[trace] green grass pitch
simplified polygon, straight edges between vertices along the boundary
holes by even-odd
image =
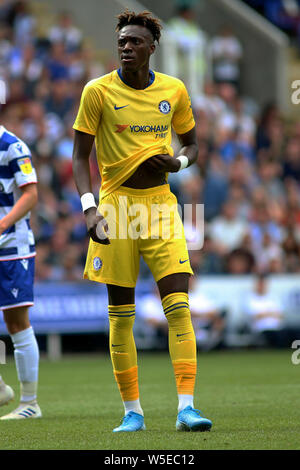
[[[108,354],[96,356],[69,356],[56,363],[41,359],[40,370],[39,401],[43,414],[43,419],[8,422],[0,422],[0,449],[68,449],[143,450],[248,449],[300,449],[300,365],[293,365],[291,361],[291,350],[278,351],[221,351],[199,355],[195,403],[213,422],[212,432],[200,433],[179,433],[175,431],[177,400],[171,363],[168,354],[139,354],[139,368],[141,401],[145,414],[146,432],[113,434],[112,429],[119,424],[123,414],[123,409],[114,379]],[[8,364],[1,366],[1,374],[8,384],[14,387],[18,399],[18,386],[14,363],[11,357]],[[18,402],[0,408],[1,414],[5,414],[14,408]]]

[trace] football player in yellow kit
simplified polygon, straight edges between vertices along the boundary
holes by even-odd
[[[167,173],[180,171],[195,162],[197,155],[197,146],[194,120],[190,100],[184,84],[178,79],[149,69],[149,61],[161,36],[161,24],[148,12],[136,14],[127,10],[118,16],[117,32],[120,69],[89,82],[84,88],[78,113],[74,126],[75,132],[73,160],[73,173],[86,219],[87,229],[91,237],[83,277],[107,284],[109,303],[108,308],[110,328],[110,352],[114,373],[124,405],[125,415],[120,426],[115,428],[114,432],[136,431],[145,429],[144,416],[139,397],[137,355],[133,333],[135,313],[135,287],[138,275],[140,255],[146,261],[158,286],[169,328],[169,349],[174,371],[179,401],[176,430],[209,431],[213,423],[194,408],[193,398],[196,373],[196,343],[189,309],[188,294],[189,277],[192,273],[182,224],[176,206],[177,202],[167,183]],[[98,210],[92,192],[89,162],[90,153],[94,140],[101,179]],[[178,157],[174,157],[171,141],[172,127],[178,136],[181,146]],[[160,225],[166,226],[167,217],[173,210],[173,217],[169,224],[169,234],[166,238],[159,230]],[[140,232],[132,227],[132,218],[137,212],[144,213],[139,222]]]

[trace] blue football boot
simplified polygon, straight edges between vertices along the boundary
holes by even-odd
[[[147,429],[146,428],[144,422],[144,418],[143,416],[132,411],[130,411],[123,417],[121,425],[113,430],[113,432],[133,432],[143,430]]]
[[[202,416],[201,411],[188,406],[178,413],[176,424],[176,431],[197,431],[199,432],[210,431],[212,426],[212,422],[208,419]]]

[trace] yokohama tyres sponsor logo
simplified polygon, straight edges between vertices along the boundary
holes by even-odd
[[[152,132],[157,133],[166,132],[168,129],[168,125],[130,125],[131,134],[132,133],[147,133]]]

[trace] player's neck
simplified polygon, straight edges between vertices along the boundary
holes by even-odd
[[[149,66],[150,65],[148,65],[143,68],[142,68],[137,71],[132,71],[124,70],[121,66],[121,71],[122,77],[125,83],[129,86],[136,89],[144,89],[148,87],[150,79]]]

